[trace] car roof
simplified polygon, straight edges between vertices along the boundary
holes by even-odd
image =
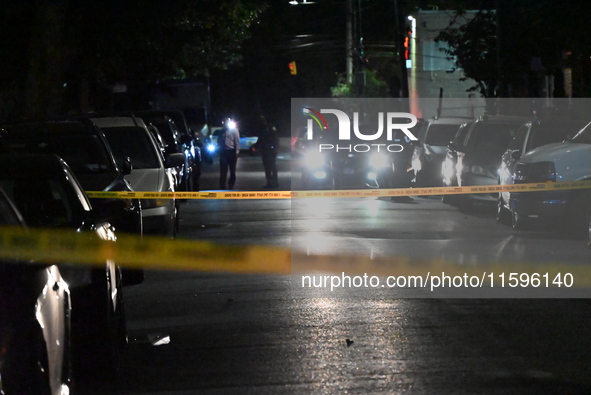
[[[27,121],[5,125],[1,126],[4,131],[9,133],[15,128],[18,133],[37,133],[40,129],[46,132],[74,132],[94,134],[98,132],[87,119],[81,118],[76,118],[72,119],[49,120],[31,121]]]
[[[434,124],[455,125],[460,125],[464,123],[469,122],[473,120],[473,118],[467,117],[442,117],[440,118],[434,118],[429,120],[428,123],[429,125]]]
[[[33,174],[39,177],[51,177],[57,174],[61,176],[64,169],[68,167],[64,160],[54,154],[17,153],[19,154],[10,153],[0,155],[0,174],[9,174],[24,175]]]
[[[476,122],[504,123],[524,123],[532,121],[534,117],[522,116],[518,116],[496,115],[486,115],[478,118]]]
[[[111,127],[141,127],[145,128],[146,126],[144,122],[141,118],[131,117],[97,117],[95,118],[90,118],[92,122],[100,128]]]

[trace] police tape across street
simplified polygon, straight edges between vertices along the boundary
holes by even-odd
[[[110,198],[171,199],[201,199],[205,200],[212,199],[282,199],[305,198],[340,198],[373,197],[419,196],[442,195],[477,194],[508,192],[530,192],[551,191],[575,189],[591,189],[591,181],[577,181],[571,182],[524,183],[520,184],[472,186],[440,187],[405,188],[381,189],[324,190],[264,191],[214,191],[192,192],[146,192],[142,191],[128,192],[104,191],[86,191],[89,198]]]

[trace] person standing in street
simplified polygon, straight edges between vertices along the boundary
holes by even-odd
[[[239,131],[234,121],[228,118],[224,121],[224,126],[221,133],[218,138],[218,142],[220,157],[220,180],[219,178],[220,189],[233,189],[236,181],[236,170],[237,160],[240,149],[240,138]],[[227,186],[226,185],[226,181],[228,170],[229,168],[230,175]]]
[[[276,162],[279,146],[279,139],[277,131],[275,127],[269,123],[263,115],[260,115],[259,119],[260,125],[260,134],[256,144],[257,149],[260,150],[266,178],[266,184],[263,188],[278,188],[279,186]]]

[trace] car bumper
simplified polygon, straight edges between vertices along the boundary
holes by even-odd
[[[468,174],[462,174],[462,187],[498,185],[497,179],[490,177],[480,175]],[[498,193],[478,193],[476,194],[464,194],[464,198],[478,202],[496,202],[498,197]]]
[[[509,203],[510,208],[521,216],[547,218],[558,218],[565,215],[569,196],[568,191],[546,191],[542,192],[511,193]]]
[[[152,234],[167,234],[175,227],[175,216],[174,209],[175,211],[174,203],[160,207],[144,209],[142,211],[142,215],[144,230],[145,233]]]
[[[436,187],[443,186],[442,164],[442,160],[434,160],[422,162],[421,170],[418,171],[416,179],[419,187]]]

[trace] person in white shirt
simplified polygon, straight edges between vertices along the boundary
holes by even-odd
[[[223,130],[218,139],[219,150],[220,154],[220,180],[219,178],[220,189],[233,189],[236,181],[236,168],[237,160],[240,149],[240,138],[239,131],[235,123],[230,119],[226,119]],[[230,174],[227,186],[226,185],[226,181],[228,170],[229,168]]]

